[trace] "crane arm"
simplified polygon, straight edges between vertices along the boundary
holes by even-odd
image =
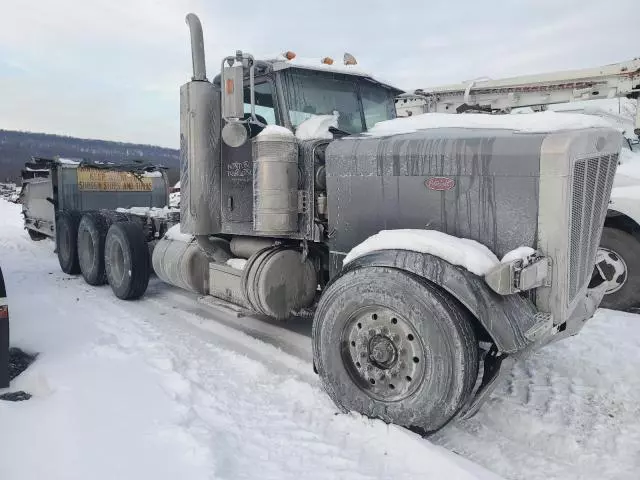
[[[455,84],[415,90],[413,93],[400,95],[396,100],[396,107],[400,116],[429,112],[458,113],[471,106],[483,110],[495,112],[507,112],[514,108],[523,107],[536,107],[559,103],[607,98],[618,98],[623,97],[639,99],[640,91],[640,58],[629,61],[593,68],[507,78],[494,80],[490,79],[476,80]],[[636,115],[636,128],[640,127],[640,107]]]

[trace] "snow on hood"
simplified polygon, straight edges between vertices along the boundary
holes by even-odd
[[[546,111],[536,113],[517,115],[463,114],[428,113],[379,122],[363,135],[376,136],[386,136],[395,134],[410,133],[420,130],[439,128],[463,128],[502,129],[528,133],[539,133],[597,127],[607,127],[611,128],[609,122],[597,116]]]
[[[477,275],[482,276],[499,263],[498,258],[485,246],[476,241],[452,236],[435,230],[400,229],[396,230],[384,230],[370,237],[360,244],[353,248],[343,260],[343,266],[356,259],[377,250],[407,250],[425,253],[441,258],[451,264],[460,266]]]
[[[326,139],[332,139],[333,135],[329,131],[329,127],[337,127],[339,114],[335,111],[333,115],[315,115],[304,121],[296,128],[296,138],[299,140]]]

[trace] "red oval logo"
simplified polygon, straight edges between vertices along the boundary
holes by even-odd
[[[455,185],[455,180],[451,178],[445,177],[432,177],[425,181],[425,185],[428,189],[432,190],[441,191],[451,190]]]

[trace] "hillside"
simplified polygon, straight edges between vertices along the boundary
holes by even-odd
[[[169,179],[172,183],[178,180],[179,172],[179,154],[178,150],[155,146],[86,139],[38,133],[0,130],[0,181],[18,181],[22,167],[32,156],[51,157],[58,156],[70,158],[80,158],[118,163],[142,160],[167,167]]]

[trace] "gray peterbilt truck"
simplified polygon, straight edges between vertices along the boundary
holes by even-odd
[[[222,60],[221,73],[210,82],[206,76],[202,30],[198,17],[189,13],[193,67],[193,79],[181,87],[181,219],[146,218],[122,212],[119,218],[100,213],[81,220],[96,232],[96,244],[78,243],[80,267],[101,268],[117,297],[130,300],[144,295],[151,270],[170,284],[222,299],[262,315],[284,320],[303,312],[313,312],[312,335],[314,366],[328,394],[339,407],[429,433],[439,429],[454,417],[474,414],[511,362],[552,341],[577,333],[595,311],[604,293],[603,286],[591,288],[595,259],[621,143],[621,135],[613,129],[594,128],[536,133],[474,128],[440,128],[383,136],[366,135],[375,122],[395,118],[394,97],[398,90],[356,70],[303,65],[281,58],[262,62],[241,51]],[[342,265],[347,252],[380,230],[428,229],[479,242],[500,257],[520,246],[532,247],[536,253],[496,265],[481,277],[436,255],[405,248],[372,251]],[[302,139],[293,135],[306,118],[338,110],[338,124],[319,138]],[[242,265],[228,261],[242,258]]]

